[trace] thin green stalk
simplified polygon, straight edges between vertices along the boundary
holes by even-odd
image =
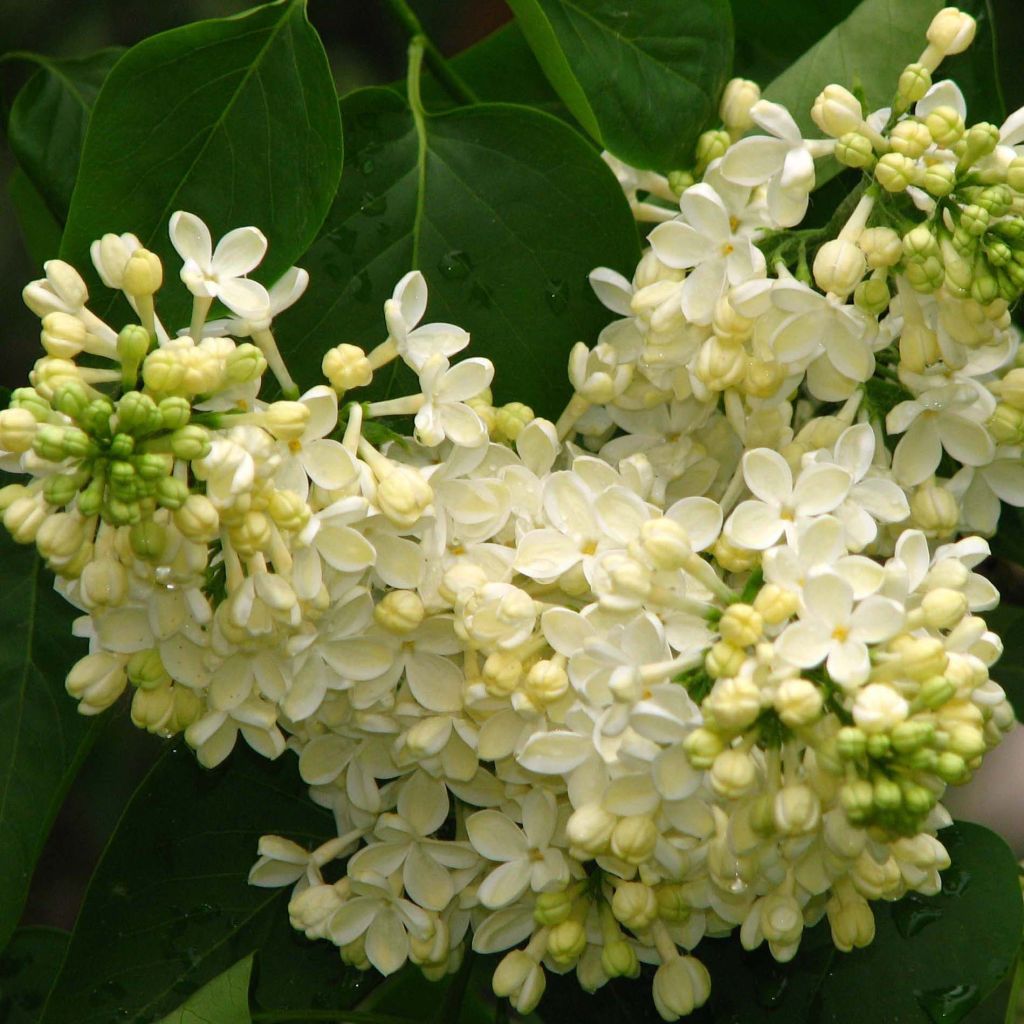
[[[453,71],[443,56],[426,34],[421,22],[406,0],[387,0],[388,6],[411,38],[420,37],[423,41],[423,48],[428,67],[452,98],[464,104],[477,103],[479,99],[467,83]]]

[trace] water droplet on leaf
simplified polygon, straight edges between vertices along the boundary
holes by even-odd
[[[915,992],[915,999],[934,1024],[947,1024],[952,1021],[958,1021],[979,1001],[980,993],[977,986],[969,985],[957,985],[949,987]]]
[[[452,250],[445,253],[438,262],[438,271],[446,278],[453,280],[460,280],[466,278],[471,270],[471,263],[466,253],[460,250]]]
[[[569,300],[569,292],[567,284],[563,280],[549,279],[545,286],[545,297],[549,307],[556,315],[562,313],[567,307]]]

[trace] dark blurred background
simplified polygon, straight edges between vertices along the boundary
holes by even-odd
[[[69,795],[38,868],[24,923],[71,926],[91,871],[131,792],[158,752],[162,741],[135,730],[124,710],[108,714],[107,725]],[[0,0],[0,52],[27,50],[57,56],[80,56],[110,45],[128,46],[154,33],[203,18],[231,15],[255,5],[247,0],[173,0],[161,4],[147,0]],[[364,85],[390,82],[403,76],[407,36],[382,0],[309,0],[309,17],[322,36],[340,93]],[[22,285],[42,272],[29,259],[19,234],[6,187],[14,165],[8,147],[0,142],[0,385],[19,386],[36,356],[39,323],[21,304]],[[454,54],[492,32],[511,17],[502,0],[411,0],[428,33],[445,55]],[[1024,104],[1024,0],[989,0],[997,30],[1002,84],[1008,111]],[[768,45],[772,37],[772,0],[731,0],[738,19],[751,28],[750,37]],[[4,110],[33,69],[19,62],[0,64],[0,98]],[[852,0],[814,0],[818,18],[834,10],[836,21],[853,6]]]

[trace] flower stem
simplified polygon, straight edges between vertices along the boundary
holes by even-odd
[[[388,6],[411,38],[421,38],[424,54],[428,67],[452,98],[464,105],[479,102],[478,97],[464,80],[453,71],[438,49],[427,36],[419,19],[406,0],[387,0]]]

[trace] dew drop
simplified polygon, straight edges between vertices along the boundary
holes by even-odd
[[[385,194],[381,194],[376,196],[370,193],[364,193],[360,205],[360,212],[367,216],[372,217],[380,216],[386,212],[387,206],[387,198]]]
[[[776,1008],[783,1001],[789,981],[788,975],[778,971],[774,971],[759,983],[756,990],[756,997],[759,1004],[764,1007],[770,1009]]]
[[[957,985],[945,988],[940,988],[924,991],[915,991],[915,998],[933,1024],[947,1024],[951,1021],[959,1020],[972,1008],[977,1004],[980,998],[980,992],[977,986],[969,985]]]
[[[549,279],[545,286],[545,299],[550,309],[557,315],[562,313],[566,309],[569,299],[568,287],[564,281],[556,279]]]
[[[954,865],[942,873],[942,894],[948,896],[959,896],[963,894],[973,879],[969,872],[955,865]]]
[[[942,909],[926,898],[916,893],[910,893],[891,907],[892,916],[897,929],[904,938],[911,938],[919,933],[930,924],[942,918]]]
[[[472,269],[470,261],[466,253],[460,250],[452,250],[443,254],[438,262],[438,271],[446,278],[452,280],[461,280],[466,278]]]

